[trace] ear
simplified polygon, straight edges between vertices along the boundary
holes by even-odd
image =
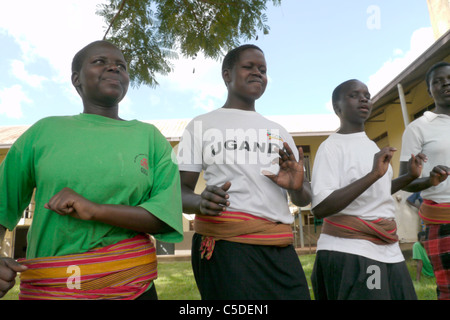
[[[222,77],[226,85],[228,86],[228,83],[231,82],[231,78],[230,71],[229,69],[224,69],[222,73]]]
[[[78,87],[80,86],[79,77],[79,73],[77,72],[73,72],[71,76],[71,80],[74,87]]]
[[[341,109],[338,104],[339,103],[333,103],[333,109],[336,115],[339,116],[341,111]]]
[[[79,93],[80,93],[80,89],[81,85],[79,78],[79,73],[77,72],[73,72],[71,76],[71,80],[73,85],[77,91]]]

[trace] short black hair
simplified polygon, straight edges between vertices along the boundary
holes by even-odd
[[[425,239],[426,235],[426,232],[424,231],[419,231],[417,237],[419,241],[420,239],[420,238],[424,237]]]
[[[348,83],[357,81],[360,82],[362,82],[356,79],[350,79],[340,84],[333,90],[332,95],[332,101],[333,109],[339,98],[340,100],[342,90]]]
[[[430,88],[430,82],[432,75],[436,69],[443,67],[450,66],[450,63],[443,61],[441,61],[431,66],[428,70],[426,74],[425,79],[428,91]]]
[[[100,44],[106,44],[117,48],[117,46],[110,42],[105,40],[99,40],[88,44],[75,54],[74,58],[73,58],[71,67],[72,69],[72,73],[75,72],[80,72],[83,62],[86,58],[87,54],[91,48]]]
[[[262,53],[264,54],[264,52],[258,46],[251,44],[244,44],[229,51],[224,58],[222,64],[222,72],[227,69],[232,69],[236,63],[239,58],[241,53],[246,50],[250,49],[254,49],[258,50]]]

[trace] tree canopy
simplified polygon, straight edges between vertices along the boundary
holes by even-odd
[[[137,87],[143,84],[154,88],[158,83],[155,76],[157,73],[165,75],[173,71],[169,60],[181,56],[195,58],[200,51],[208,58],[218,59],[227,51],[239,45],[241,41],[256,40],[258,32],[269,33],[268,19],[265,13],[266,3],[271,1],[275,5],[280,5],[282,0],[110,0],[109,3],[101,5],[97,10],[97,14],[103,17],[109,27],[105,34],[105,39],[114,43],[121,48],[129,64],[128,68],[132,85]]]

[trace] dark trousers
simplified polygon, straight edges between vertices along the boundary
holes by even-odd
[[[192,248],[192,265],[196,282],[203,300],[260,300],[269,299],[274,300],[278,299],[291,300],[309,300],[310,296],[307,281],[298,257],[293,246],[281,247],[243,244],[221,240],[216,242],[212,256],[210,260],[200,258],[201,235],[194,233]]]
[[[405,262],[395,263],[384,263],[356,255],[333,251],[319,250],[316,255],[316,260],[311,278],[315,300],[416,300],[417,298],[413,284]]]

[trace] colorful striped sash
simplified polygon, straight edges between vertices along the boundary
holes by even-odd
[[[241,212],[233,212],[227,211],[218,216],[196,215],[194,223],[194,230],[203,236],[202,245],[200,249],[202,252],[201,257],[210,260],[214,249],[215,241],[222,240],[250,244],[260,245],[287,246],[293,243],[293,235],[291,226],[285,224],[273,222],[263,218],[254,216],[250,214]]]
[[[343,238],[362,239],[370,241],[376,244],[391,244],[398,241],[398,237],[396,233],[397,229],[395,220],[379,218],[375,220],[369,221],[361,219],[355,216],[345,215],[336,215],[324,219],[324,223],[322,227],[322,232],[329,235]]]
[[[20,263],[27,266],[28,270],[20,274],[20,287],[19,300],[43,300],[106,299],[131,300],[136,298],[146,291],[153,280],[157,278],[157,264],[155,247],[147,235],[141,234],[133,238],[121,241],[115,244],[93,250],[80,254],[19,260]]]
[[[450,224],[450,203],[437,203],[430,200],[424,199],[419,209],[419,215],[423,220],[425,224]]]

